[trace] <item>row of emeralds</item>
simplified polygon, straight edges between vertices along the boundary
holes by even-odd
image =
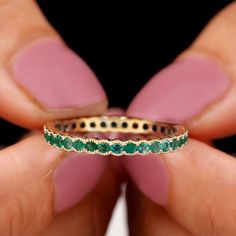
[[[96,143],[90,140],[86,141],[76,140],[74,141],[69,137],[62,138],[60,135],[55,135],[45,132],[44,138],[46,142],[53,146],[55,146],[59,148],[63,148],[69,151],[73,151],[73,150],[81,152],[85,150],[92,153],[96,152],[104,154],[114,154],[118,155],[123,154],[136,154],[141,153],[139,154],[154,153],[167,152],[171,150],[174,151],[181,147],[187,142],[187,137],[186,135],[176,138],[170,139],[172,140],[167,140],[148,142],[143,141],[143,142],[137,144],[134,142],[129,142],[123,145],[118,142],[114,142],[110,144],[105,142]]]

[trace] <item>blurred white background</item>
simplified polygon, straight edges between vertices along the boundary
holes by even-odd
[[[122,194],[118,201],[114,210],[112,218],[107,231],[106,236],[128,236],[127,222],[126,205],[125,201],[124,194]]]

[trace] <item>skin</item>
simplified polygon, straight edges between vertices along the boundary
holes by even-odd
[[[191,46],[191,47],[181,54],[178,58],[196,55],[202,55],[218,62],[228,75],[231,82],[231,87],[223,99],[214,106],[213,105],[187,123],[192,137],[187,148],[179,152],[166,155],[163,158],[169,172],[170,180],[168,201],[166,207],[157,206],[135,187],[135,179],[133,184],[128,188],[127,197],[129,203],[130,223],[130,229],[131,235],[192,235],[196,236],[203,235],[224,235],[228,236],[236,234],[235,221],[235,204],[234,200],[235,192],[235,174],[236,162],[233,157],[214,148],[211,144],[211,139],[223,137],[235,134],[235,112],[233,108],[236,100],[235,91],[236,67],[235,44],[232,39],[236,36],[236,4],[232,3],[215,16],[201,33]],[[136,203],[135,207],[131,206]]]
[[[235,110],[236,48],[235,44],[236,32],[236,4],[232,3],[216,16],[202,32],[189,49],[182,53],[179,57],[200,54],[219,62],[232,81],[232,87],[225,100],[216,107],[211,107],[192,120],[188,122],[188,127],[194,139],[190,140],[188,147],[177,153],[166,155],[163,159],[168,169],[170,176],[170,187],[167,207],[161,207],[149,200],[145,193],[141,193],[135,185],[135,180],[129,182],[127,189],[127,198],[129,214],[130,235],[193,235],[236,235],[235,218],[235,204],[236,186],[235,177],[236,161],[230,156],[213,148],[209,143],[214,138],[235,134],[236,130],[235,119]],[[12,146],[0,151],[0,200],[1,204],[0,219],[0,235],[37,235],[89,235],[104,235],[109,220],[120,190],[121,177],[116,165],[110,163],[96,188],[78,204],[70,209],[59,214],[54,213],[54,195],[52,174],[55,169],[64,158],[65,153],[48,147],[42,143],[42,134],[35,133]],[[5,79],[0,79],[0,98],[1,102],[0,116],[21,126],[31,129],[40,128],[45,121],[49,119],[68,118],[73,116],[99,114],[106,109],[107,101],[94,104],[86,108],[67,111],[49,112],[35,105],[33,100],[22,95],[22,91],[8,79],[8,59],[16,54],[34,39],[42,37],[60,37],[48,23],[34,2],[29,0],[0,0],[0,27],[1,31],[0,44],[5,46],[0,47],[0,77]],[[9,90],[16,98],[13,104],[7,95]],[[28,13],[33,17],[28,21]],[[22,109],[28,112],[22,113]]]

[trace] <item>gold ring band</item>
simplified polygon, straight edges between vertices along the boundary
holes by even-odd
[[[69,151],[86,152],[91,154],[110,155],[120,156],[123,155],[138,155],[136,154],[144,155],[153,153],[156,154],[172,152],[182,148],[187,143],[188,137],[188,132],[184,125],[178,124],[174,124],[129,117],[123,116],[93,116],[91,117],[82,117],[68,120],[52,121],[47,122],[44,127],[44,140],[51,146]],[[121,133],[123,138],[104,138],[104,133]]]

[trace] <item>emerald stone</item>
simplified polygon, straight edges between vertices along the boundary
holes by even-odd
[[[181,136],[178,141],[178,146],[179,148],[183,145],[181,144],[185,144],[183,142],[183,138]]]
[[[185,136],[181,137],[182,142],[181,140],[182,145],[186,144],[187,142],[187,136]]]
[[[161,144],[161,148],[163,152],[167,152],[170,148],[170,142],[168,141],[163,141]]]
[[[150,150],[149,147],[149,145],[148,144],[143,142],[144,143],[139,144],[138,149],[139,153],[145,154],[146,153]]]
[[[96,143],[92,142],[87,142],[86,145],[86,149],[91,152],[94,152],[98,147],[98,145]]]
[[[48,137],[48,143],[49,141],[50,145],[54,145],[55,141],[55,139],[53,135],[51,134],[49,134]]]
[[[125,152],[131,154],[136,153],[134,152],[138,149],[137,148],[136,144],[132,143],[129,143],[125,145],[124,148]]]
[[[65,149],[70,150],[72,147],[72,143],[73,143],[71,139],[69,138],[65,138],[63,142],[63,145]]]
[[[44,138],[46,142],[47,141],[49,140],[49,135],[46,131],[44,134]]]
[[[55,138],[54,142],[57,147],[61,148],[63,145],[63,140],[61,136],[59,135],[58,134]]]
[[[123,150],[123,146],[122,145],[117,143],[118,144],[115,144],[111,145],[111,149],[113,153],[118,154],[120,154]]]
[[[99,145],[98,143],[98,148],[99,152],[104,153],[106,153],[110,151],[110,145],[107,143],[100,143]]]
[[[160,150],[160,142],[156,141],[155,141],[153,142],[152,142],[150,146],[150,150],[154,153],[158,153]]]
[[[171,143],[171,147],[174,152],[178,147],[178,140],[175,138],[174,138]]]
[[[52,134],[46,133],[45,132],[44,137],[45,141],[51,144],[52,146],[54,143],[54,138]]]
[[[188,140],[187,136],[184,136],[184,140],[185,144],[186,144]]]
[[[76,140],[73,144],[74,149],[78,151],[81,151],[85,146],[85,145],[82,141],[78,140]]]

